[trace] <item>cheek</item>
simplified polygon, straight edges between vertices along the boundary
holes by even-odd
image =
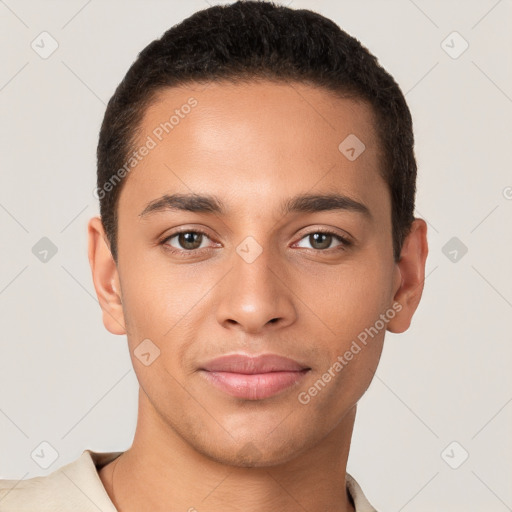
[[[303,276],[296,284],[300,287],[297,294],[303,301],[304,315],[313,319],[306,322],[311,326],[313,320],[318,324],[318,328],[325,332],[329,338],[338,338],[344,344],[348,340],[356,338],[360,332],[374,324],[389,306],[392,295],[392,286],[390,269],[376,258],[367,258],[359,257],[358,261],[327,268],[320,274]]]
[[[382,318],[390,308],[391,289],[388,272],[378,266],[339,268],[337,274],[326,281],[329,285],[323,292],[308,281],[304,285],[303,293],[312,295],[315,289],[316,303],[310,305],[311,309],[318,312],[321,322],[316,319],[307,322],[309,331],[319,350],[319,356],[314,373],[305,388],[301,389],[303,402],[308,402],[314,409],[316,414],[320,414],[328,421],[336,421],[359,400],[369,386],[380,359],[387,323]],[[321,331],[313,329],[313,322]]]
[[[194,334],[198,327],[208,319],[204,308],[208,308],[208,292],[214,285],[217,279],[210,272],[201,275],[186,265],[172,266],[161,260],[149,262],[138,260],[136,265],[126,264],[120,274],[123,298],[123,309],[129,347],[135,369],[140,368],[142,382],[145,378],[144,367],[135,355],[143,349],[137,349],[143,341],[150,339],[151,343],[145,342],[151,350],[153,342],[157,348],[153,351],[159,354],[155,362],[155,371],[163,372],[167,371],[175,375],[189,370],[185,356],[196,338]]]
[[[395,313],[392,307],[392,284],[389,264],[374,257],[373,263],[351,268],[344,276],[340,276],[340,285],[344,285],[344,292],[339,295],[337,311],[330,311],[334,315],[338,315],[332,321],[338,336],[336,341],[330,344],[331,360],[327,369],[335,370],[334,386],[331,386],[331,392],[336,393],[338,398],[347,395],[342,401],[349,402],[363,394],[369,385],[380,360],[387,324],[393,317]],[[326,301],[335,299],[331,295]],[[331,366],[337,361],[340,365]]]
[[[123,294],[123,308],[126,314],[133,319],[133,324],[141,328],[147,329],[161,337],[169,331],[181,319],[186,320],[187,315],[211,286],[208,274],[200,275],[186,265],[166,264],[166,260],[161,257],[145,261],[138,261],[134,264],[128,263],[123,269],[123,274],[121,278]]]

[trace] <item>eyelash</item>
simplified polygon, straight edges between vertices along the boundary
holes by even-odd
[[[168,236],[159,243],[164,247],[164,249],[172,253],[185,257],[189,255],[192,256],[203,249],[211,249],[211,247],[198,249],[187,250],[183,249],[177,249],[168,245],[167,242],[181,233],[194,233],[201,234],[209,238],[210,238],[206,232],[198,228],[186,229],[175,232]],[[333,236],[337,240],[341,243],[341,245],[327,249],[307,249],[319,253],[330,253],[328,251],[345,250],[352,245],[352,242],[347,238],[326,229],[319,228],[304,235],[299,240],[299,242],[308,236],[319,233]]]

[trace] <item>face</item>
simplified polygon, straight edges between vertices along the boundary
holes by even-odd
[[[313,447],[335,430],[366,390],[380,358],[385,331],[401,308],[395,301],[402,277],[393,259],[390,193],[379,173],[381,158],[370,106],[352,99],[341,99],[325,90],[304,85],[262,82],[247,84],[221,83],[166,89],[145,113],[136,147],[150,147],[139,152],[137,165],[129,172],[118,202],[118,254],[115,287],[121,298],[120,322],[125,326],[132,360],[144,397],[142,407],[198,451],[224,463],[238,464],[243,450],[252,447],[251,463],[272,466]],[[251,361],[227,368],[213,365],[213,359],[234,354],[253,356],[268,354],[289,358],[297,364],[295,370],[274,360],[274,374],[243,376]],[[135,355],[144,339],[145,347],[147,366]],[[192,202],[184,196],[192,194],[205,197]]]

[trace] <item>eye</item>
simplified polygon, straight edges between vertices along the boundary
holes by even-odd
[[[161,243],[165,246],[170,247],[178,251],[184,251],[189,252],[209,246],[207,245],[203,245],[204,240],[209,238],[206,233],[199,230],[188,230],[175,233],[164,239]]]
[[[213,247],[206,242],[211,240],[205,232],[196,229],[194,230],[185,230],[174,233],[164,239],[160,243],[168,250],[175,253],[192,253],[197,250]],[[325,230],[317,230],[306,235],[298,242],[293,246],[325,252],[331,249],[336,250],[342,250],[352,245],[350,240],[334,232]],[[302,245],[304,241],[310,244],[309,247]],[[333,242],[338,244],[333,246]]]
[[[305,248],[309,248],[320,251],[324,251],[328,249],[337,249],[335,248],[343,249],[351,245],[351,242],[346,238],[333,232],[321,230],[316,231],[311,233],[302,238],[296,245],[297,246]],[[310,247],[305,247],[299,244],[304,240],[310,244]],[[331,246],[334,241],[337,241],[339,245]]]

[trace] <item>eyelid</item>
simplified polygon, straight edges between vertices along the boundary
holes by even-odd
[[[355,242],[354,238],[347,232],[338,228],[321,226],[307,226],[307,231],[299,235],[298,241],[304,238],[313,234],[318,233],[328,234],[340,239],[344,240],[345,244],[354,244]]]

